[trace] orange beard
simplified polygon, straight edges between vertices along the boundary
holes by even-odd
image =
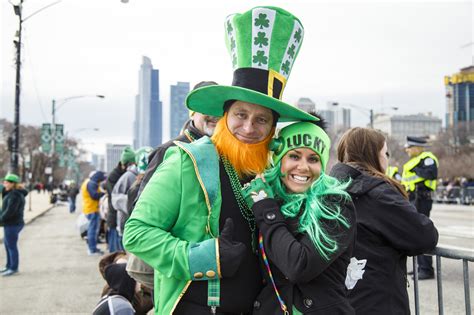
[[[240,179],[249,176],[254,176],[263,172],[269,163],[269,158],[270,158],[268,146],[274,134],[275,128],[272,128],[271,132],[265,139],[258,143],[252,144],[246,144],[237,139],[229,130],[227,124],[227,111],[222,118],[218,121],[213,135],[211,139],[215,145],[219,154],[225,156],[233,166],[237,173]]]

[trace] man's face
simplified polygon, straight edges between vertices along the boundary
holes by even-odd
[[[410,158],[418,156],[423,150],[421,147],[414,146],[410,146],[410,147],[405,148],[405,152],[407,153]]]
[[[244,143],[251,144],[257,143],[263,141],[271,132],[273,124],[273,116],[271,110],[262,106],[241,101],[236,101],[231,106],[228,112],[227,123],[229,130],[238,140]]]
[[[195,112],[192,117],[193,117],[193,123],[196,128],[204,134],[209,136],[213,136],[214,130],[219,119],[219,117],[205,115],[197,112]]]

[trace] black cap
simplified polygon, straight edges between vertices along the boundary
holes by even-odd
[[[428,146],[427,142],[425,138],[419,137],[407,136],[407,141],[405,145],[405,147],[410,147],[415,146],[424,147]]]

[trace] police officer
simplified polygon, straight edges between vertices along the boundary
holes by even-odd
[[[432,191],[436,190],[438,167],[438,161],[434,154],[424,150],[428,146],[425,139],[417,137],[407,136],[407,142],[405,145],[405,150],[411,159],[403,165],[402,182],[408,192],[410,201],[417,209],[421,213],[429,217],[433,201],[431,195]],[[434,273],[431,256],[420,255],[418,258],[418,279],[421,280],[434,278]]]

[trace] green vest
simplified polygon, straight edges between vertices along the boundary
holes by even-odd
[[[439,164],[437,159],[432,152],[423,152],[415,157],[411,158],[408,162],[404,164],[403,169],[402,179],[401,183],[405,186],[405,189],[409,192],[415,191],[416,185],[418,183],[423,182],[426,187],[433,191],[436,190],[437,180],[431,180],[425,179],[417,175],[413,170],[423,159],[428,158],[432,158],[435,162],[437,168]]]

